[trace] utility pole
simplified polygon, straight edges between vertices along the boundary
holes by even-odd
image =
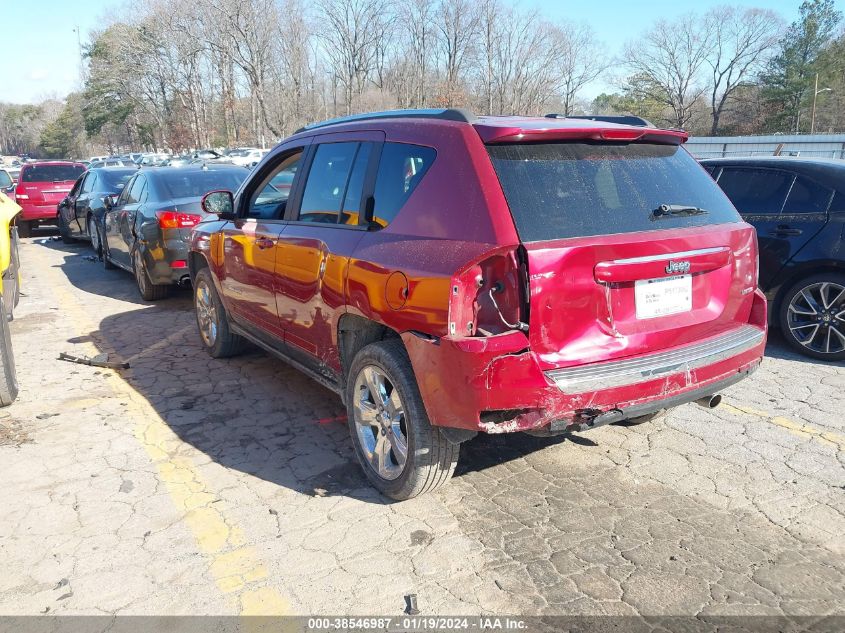
[[[811,121],[811,125],[810,134],[814,134],[815,123],[816,117],[816,111],[817,97],[820,93],[825,92],[829,92],[833,90],[830,88],[824,88],[820,90],[818,87],[819,75],[817,72],[815,75],[815,81],[813,101],[812,108]]]

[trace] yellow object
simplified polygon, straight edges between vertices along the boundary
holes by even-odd
[[[11,225],[16,215],[21,211],[22,208],[0,191],[0,274],[0,295],[3,291],[3,279],[12,262]]]

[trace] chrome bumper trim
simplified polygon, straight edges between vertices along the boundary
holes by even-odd
[[[727,359],[754,348],[763,341],[766,332],[750,325],[744,325],[736,329],[711,339],[669,351],[616,361],[609,361],[585,366],[547,371],[545,375],[565,393],[575,394],[640,383],[707,366]]]

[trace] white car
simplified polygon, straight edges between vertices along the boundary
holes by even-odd
[[[260,161],[266,153],[266,150],[256,149],[239,149],[229,154],[229,158],[233,164],[248,167],[252,167]]]

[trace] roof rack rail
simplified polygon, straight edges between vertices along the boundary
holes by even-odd
[[[404,109],[365,113],[340,117],[304,126],[296,130],[294,134],[324,127],[343,123],[396,118],[415,118],[436,119],[469,123],[475,120],[474,115],[467,110],[455,108],[448,109]]]
[[[649,121],[641,117],[633,115],[567,115],[551,113],[545,115],[545,118],[559,119],[563,118],[587,120],[643,127],[656,127]]]

